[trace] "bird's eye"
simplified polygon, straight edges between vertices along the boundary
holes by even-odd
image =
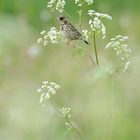
[[[65,18],[63,17],[61,17],[58,19],[62,20]]]

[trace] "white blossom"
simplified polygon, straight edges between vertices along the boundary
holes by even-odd
[[[50,99],[51,95],[55,95],[56,94],[56,90],[57,90],[61,87],[59,85],[53,82],[43,81],[41,86],[38,90],[37,88],[37,91],[40,95],[40,103],[43,104],[44,104],[47,98],[47,100]]]
[[[52,27],[48,32],[47,34],[51,41],[51,43],[54,43],[52,44],[57,43],[58,43],[58,36],[59,32],[57,31],[55,27]]]
[[[94,1],[92,0],[83,0],[85,1],[79,0],[75,0],[75,5],[76,3],[79,7],[83,5],[83,1],[84,2],[88,5],[93,4]]]
[[[58,43],[59,40],[61,40],[62,33],[60,31],[56,31],[58,30],[54,27],[50,28],[50,29],[47,33],[44,29],[41,33],[40,32],[41,36],[37,41],[38,44],[45,46],[49,43],[49,41],[53,44]]]
[[[53,11],[55,9],[60,12],[62,13],[64,10],[65,2],[66,4],[65,0],[50,0],[47,5],[47,7],[51,9]]]
[[[46,31],[44,30],[39,33],[42,35],[44,35]]]
[[[92,0],[85,0],[87,4],[88,5],[93,4],[94,1]]]
[[[38,45],[39,44],[44,40],[41,38],[39,38],[37,41]]]
[[[122,61],[120,67],[123,71],[126,71],[127,70],[130,63],[131,63],[128,59],[130,55],[131,51],[131,50],[125,42],[128,38],[127,36],[117,35],[116,37],[111,39],[111,41],[104,47],[108,49],[109,48],[113,48],[116,54],[120,59]]]
[[[50,0],[47,5],[48,8],[52,8],[54,5],[56,1],[57,0]]]
[[[85,39],[86,40],[88,40],[89,39],[90,31],[89,32],[86,28],[85,30],[82,30],[83,36]]]
[[[64,11],[65,1],[66,0],[58,0],[58,1],[56,5],[56,10],[60,11],[58,12],[63,12]]]
[[[106,28],[101,19],[104,18],[109,19],[107,20],[111,20],[113,18],[107,14],[103,14],[103,13],[96,12],[93,10],[88,10],[88,15],[92,17],[91,18],[89,21],[89,24],[92,30],[94,31],[101,32],[103,36],[104,39],[106,35]]]
[[[63,117],[69,117],[70,118],[71,117],[70,113],[71,109],[69,108],[62,107],[64,108],[60,109],[61,114],[62,112]]]
[[[128,68],[131,63],[130,61],[129,61],[125,63],[123,70],[124,73]]]

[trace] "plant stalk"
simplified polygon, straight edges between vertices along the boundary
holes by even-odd
[[[94,30],[94,47],[95,55],[97,66],[99,66],[99,62],[98,57],[96,44],[96,32]]]

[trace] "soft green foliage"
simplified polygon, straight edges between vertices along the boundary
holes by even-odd
[[[51,13],[51,11],[46,9],[47,2],[36,0],[32,1],[28,0],[1,0],[0,3],[0,139],[5,140],[59,140],[74,139],[78,140],[79,138],[76,134],[72,132],[72,135],[64,135],[66,128],[64,125],[65,121],[58,114],[49,104],[45,111],[43,110],[39,103],[39,95],[36,91],[36,88],[39,87],[41,81],[47,80],[51,81],[55,81],[63,87],[58,90],[58,94],[53,97],[53,101],[60,107],[67,106],[71,108],[72,117],[80,129],[86,140],[140,140],[139,129],[140,129],[139,116],[139,108],[140,104],[139,87],[140,82],[139,77],[140,66],[139,62],[140,58],[139,52],[140,36],[140,31],[139,27],[140,23],[139,15],[140,9],[139,10],[140,1],[138,0],[131,1],[125,0],[107,0],[109,1],[98,0],[94,1],[95,10],[101,12],[109,13],[113,18],[111,21],[103,21],[107,29],[106,39],[102,40],[102,36],[97,36],[97,47],[99,54],[100,66],[95,69],[86,54],[82,56],[73,57],[73,48],[69,47],[62,47],[62,43],[55,46],[49,43],[48,47],[42,47],[36,46],[36,40],[40,37],[39,32],[45,29],[47,33],[52,26],[59,30],[59,26],[57,22],[58,13]],[[110,42],[110,38],[114,37],[119,34],[127,35],[129,38],[127,42],[132,52],[130,56],[131,64],[127,72],[112,75],[108,72],[116,61],[116,53],[111,49],[105,49],[105,45]],[[78,21],[79,14],[75,12],[78,6],[73,6],[74,2],[67,0],[66,12],[71,14],[72,18],[68,17],[74,24],[79,26]],[[82,29],[86,29],[89,23],[84,21],[82,23]],[[88,20],[87,13],[82,12],[87,22]],[[84,47],[77,41],[77,45]],[[92,54],[94,58],[93,50],[91,50]],[[83,9],[87,9],[86,5]]]

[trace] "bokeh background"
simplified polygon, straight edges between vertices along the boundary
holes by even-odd
[[[37,46],[36,41],[40,36],[40,31],[54,26],[59,29],[57,18],[58,14],[51,13],[46,7],[48,0],[0,0],[0,140],[47,140],[80,139],[75,134],[69,135],[65,133],[66,128],[65,128],[63,119],[49,106],[44,110],[39,103],[40,94],[37,94],[36,90],[44,80],[53,81],[61,85],[61,88],[58,93],[54,98],[55,103],[60,107],[70,107],[72,111],[72,117],[79,127],[86,140],[139,140],[140,136],[139,132],[140,128],[140,79],[140,57],[139,53],[140,35],[140,0],[96,0],[92,8],[100,12],[104,12],[110,14],[114,20],[105,22],[108,34],[107,38],[103,40],[99,37],[97,43],[101,67],[108,64],[107,63],[112,56],[112,52],[108,53],[104,48],[109,39],[119,34],[130,36],[128,43],[132,51],[131,58],[132,63],[127,73],[114,74],[113,80],[109,75],[106,75],[103,68],[93,68],[92,64],[87,55],[81,56],[73,56],[73,48],[69,48],[64,46],[55,45],[44,47]],[[71,0],[66,0],[67,5],[65,10],[72,16],[71,21],[76,24],[78,24],[78,14],[75,12],[77,7],[73,5],[75,3]],[[87,24],[86,22],[88,18],[85,13],[85,17],[83,23],[83,28],[86,28]]]

